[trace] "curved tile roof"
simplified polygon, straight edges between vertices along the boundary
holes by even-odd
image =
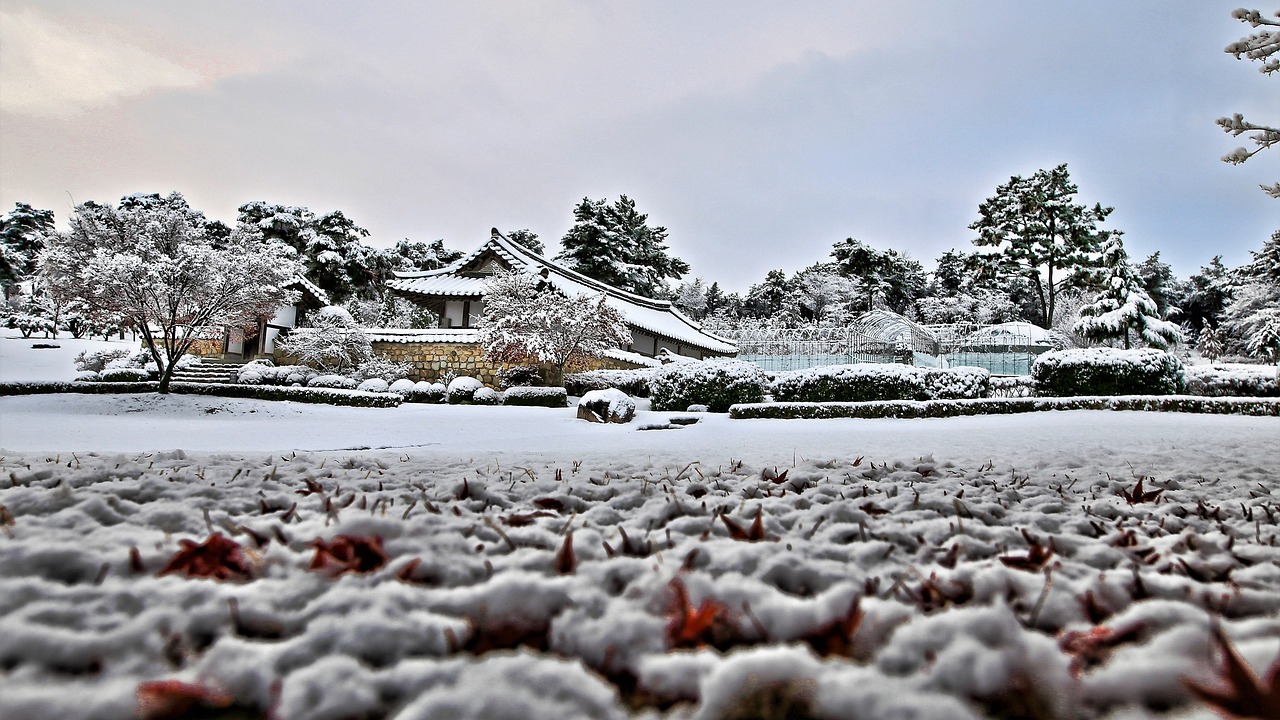
[[[668,301],[652,299],[617,289],[557,264],[508,239],[495,229],[488,241],[450,266],[432,271],[398,272],[389,285],[392,289],[409,294],[444,296],[482,296],[486,278],[458,274],[477,260],[488,250],[499,256],[513,268],[543,275],[552,286],[565,294],[584,295],[606,294],[606,302],[619,311],[630,325],[665,338],[718,353],[735,354],[738,347],[730,340],[707,333],[694,321],[684,315]]]

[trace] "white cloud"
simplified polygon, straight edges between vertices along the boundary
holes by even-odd
[[[91,108],[112,104],[124,98],[146,94],[157,90],[197,86],[203,81],[200,74],[179,64],[101,31],[81,29],[57,23],[36,12],[24,11],[0,13],[0,111],[37,116],[69,117]]]

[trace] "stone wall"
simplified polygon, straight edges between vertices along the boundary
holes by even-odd
[[[450,371],[456,376],[464,375],[477,378],[488,386],[496,388],[500,385],[499,374],[511,364],[492,363],[485,358],[483,347],[476,343],[375,342],[371,345],[375,354],[385,356],[394,361],[410,364],[410,380],[440,381]],[[591,362],[585,369],[630,369],[638,366],[610,358],[600,358]]]

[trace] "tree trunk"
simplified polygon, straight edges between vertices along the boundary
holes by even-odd
[[[564,387],[564,366],[553,364],[550,368],[548,381],[551,387]]]
[[[170,390],[170,385],[172,378],[174,363],[169,363],[161,373],[160,375],[158,391],[159,394],[169,394]]]

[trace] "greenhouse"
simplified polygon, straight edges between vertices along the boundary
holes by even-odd
[[[1071,342],[1060,333],[1044,329],[1028,322],[1009,322],[996,325],[981,327],[948,343],[941,354],[947,367],[966,366],[985,368],[994,375],[1029,375],[1031,365],[1039,355],[1054,350],[1072,346]]]

